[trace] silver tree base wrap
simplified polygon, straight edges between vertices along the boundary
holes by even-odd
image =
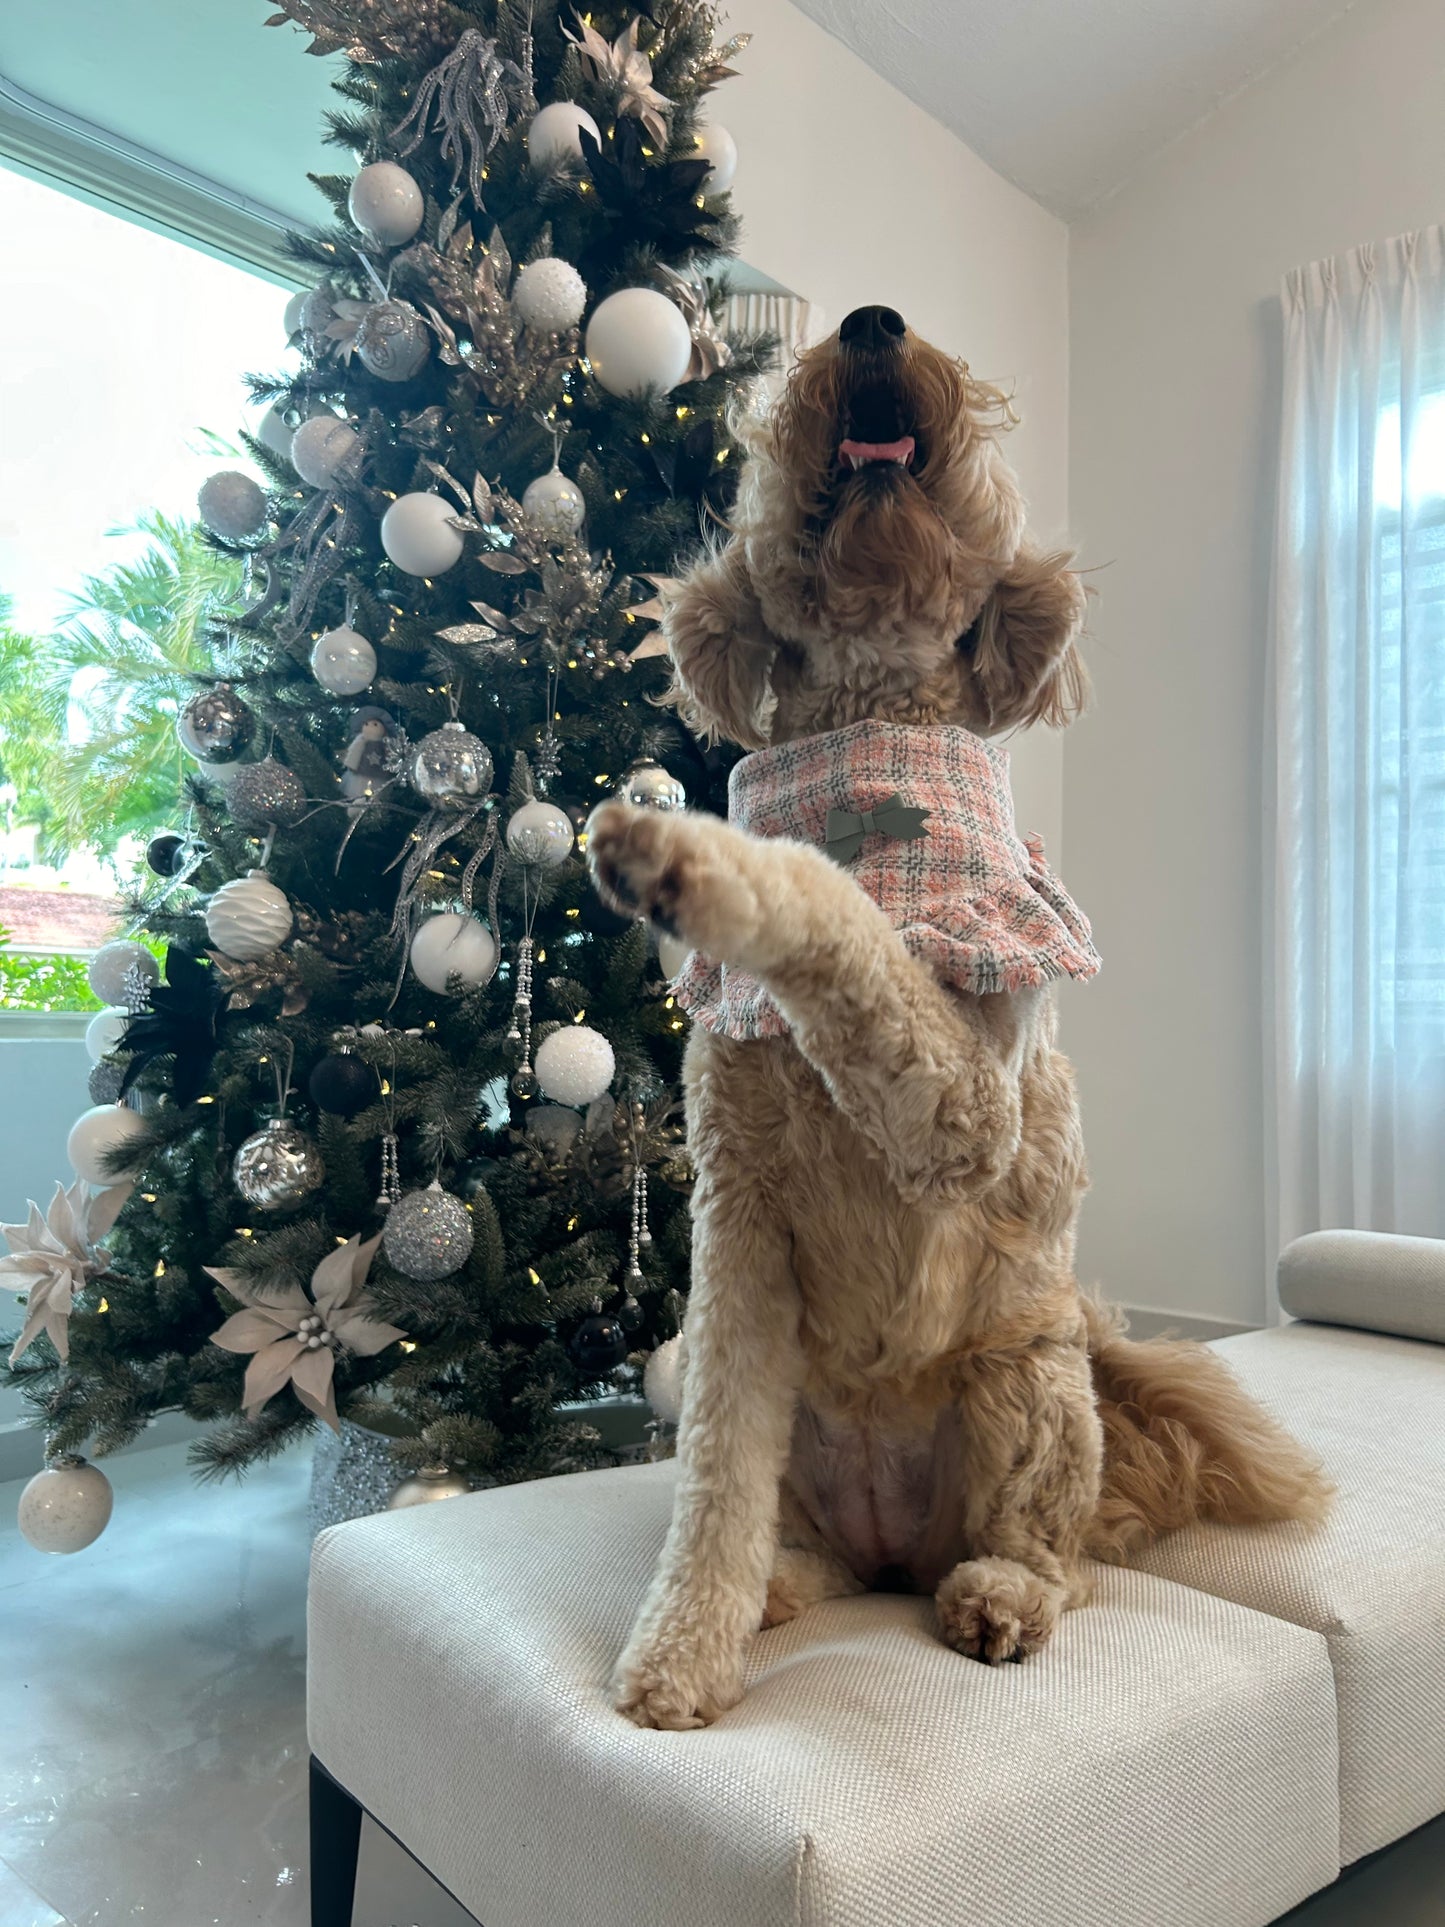
[[[307,1521],[312,1537],[327,1527],[382,1511],[403,1470],[392,1455],[388,1436],[343,1419],[338,1434],[328,1426],[319,1429],[313,1460]]]

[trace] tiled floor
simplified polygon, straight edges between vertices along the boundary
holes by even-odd
[[[118,1495],[112,1524],[97,1545],[70,1559],[45,1559],[21,1542],[13,1524],[18,1486],[0,1489],[0,1927],[305,1927],[304,1591],[308,1548],[305,1513],[308,1461],[298,1455],[261,1469],[241,1486],[198,1492],[185,1469],[183,1447],[162,1447],[121,1456],[107,1465]],[[1288,1917],[1290,1927],[1445,1927],[1445,1825],[1443,1820]],[[367,1828],[354,1927],[468,1927],[468,1919],[378,1831]]]

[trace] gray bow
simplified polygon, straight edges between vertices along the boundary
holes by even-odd
[[[876,833],[900,840],[914,840],[926,835],[925,825],[929,810],[905,804],[899,792],[895,792],[874,809],[857,813],[829,808],[825,828],[825,853],[841,865],[847,865],[857,854],[866,836]]]

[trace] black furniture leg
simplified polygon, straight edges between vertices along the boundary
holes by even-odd
[[[329,1773],[314,1755],[310,1760],[309,1808],[311,1927],[351,1927],[363,1809]]]

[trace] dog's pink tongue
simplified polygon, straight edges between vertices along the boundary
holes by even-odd
[[[906,464],[912,460],[915,447],[915,437],[907,435],[888,443],[870,443],[845,438],[840,444],[839,452],[842,457],[853,462],[855,467],[867,462],[888,462]]]

